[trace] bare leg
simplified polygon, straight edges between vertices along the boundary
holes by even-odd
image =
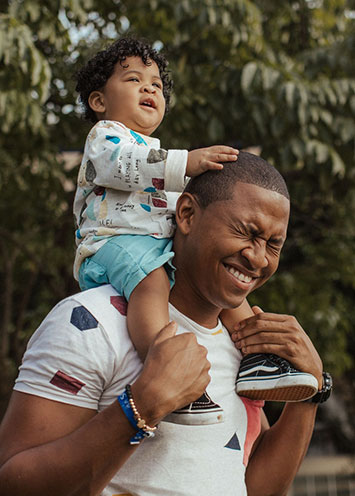
[[[280,358],[275,355],[263,353],[252,353],[254,354],[244,355],[241,363],[236,383],[236,390],[239,395],[255,400],[288,401],[303,401],[315,394],[318,389],[317,379],[310,374],[299,371],[293,368],[291,364],[284,359]],[[233,335],[235,324],[254,315],[253,311],[246,299],[239,307],[234,309],[222,310],[220,317],[223,323],[231,335]]]
[[[168,303],[169,299],[170,286],[168,277],[164,268],[160,267],[152,272],[138,284],[131,294],[127,310],[127,323],[130,336],[137,350],[139,357],[144,361],[150,345],[155,337],[163,327],[169,323]]]
[[[136,286],[130,297],[127,310],[127,323],[130,336],[142,361],[145,360],[149,347],[155,337],[164,326],[168,324],[169,318],[168,303],[169,299],[170,287],[169,280],[164,268],[159,268],[152,272]],[[165,421],[186,425],[199,425],[219,423],[223,421],[223,410],[219,405],[213,402],[206,392],[202,396],[192,403],[183,408],[169,414],[165,419]]]
[[[234,332],[234,326],[238,323],[247,318],[255,315],[249,304],[247,300],[245,299],[242,304],[238,307],[233,309],[226,309],[221,311],[220,317],[224,325],[227,329],[230,335]]]

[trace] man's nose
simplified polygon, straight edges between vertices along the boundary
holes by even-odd
[[[242,255],[248,260],[250,265],[252,269],[260,269],[264,268],[268,266],[269,262],[266,255],[266,243],[262,242],[263,243],[254,243],[247,247],[242,250]]]

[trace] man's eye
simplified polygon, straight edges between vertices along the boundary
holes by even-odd
[[[268,243],[268,246],[271,251],[278,254],[281,250],[281,247],[279,245]]]
[[[251,237],[249,233],[244,230],[243,228],[238,227],[236,228],[235,229],[235,234],[239,237],[249,239],[253,238]]]

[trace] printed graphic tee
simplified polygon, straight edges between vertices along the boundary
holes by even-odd
[[[245,471],[251,447],[260,430],[260,409],[263,403],[240,398],[235,392],[235,380],[242,355],[235,348],[226,330],[219,321],[215,329],[208,329],[196,324],[170,305],[170,318],[178,323],[179,332],[194,332],[200,343],[208,349],[208,358],[211,364],[211,381],[207,388],[209,396],[224,409],[225,422],[219,424],[198,426],[179,425],[161,421],[155,437],[144,441],[102,492],[102,496],[132,495],[147,496],[202,496],[246,496]],[[133,383],[141,371],[142,366],[128,334],[126,324],[126,302],[109,284],[77,294],[62,301],[53,309],[30,339],[14,388],[18,391],[69,404],[101,411],[112,403],[124,389],[127,383]]]

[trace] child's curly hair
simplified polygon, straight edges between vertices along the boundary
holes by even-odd
[[[135,56],[140,57],[145,65],[150,65],[150,61],[154,61],[158,66],[163,85],[163,93],[166,104],[166,111],[168,111],[172,86],[173,82],[167,70],[168,63],[164,56],[158,52],[144,39],[138,39],[131,37],[126,37],[118,40],[104,50],[99,52],[84,65],[75,75],[77,83],[76,90],[79,94],[79,100],[83,104],[85,112],[85,119],[89,120],[95,124],[98,120],[95,113],[90,107],[88,101],[89,96],[93,91],[102,89],[113,73],[115,66],[118,62],[122,63],[127,57]]]

